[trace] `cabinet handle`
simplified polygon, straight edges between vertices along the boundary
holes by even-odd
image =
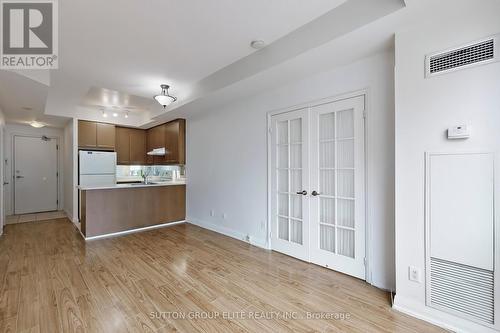
[[[297,194],[302,195],[307,195],[307,191],[305,190],[301,191],[295,193]]]

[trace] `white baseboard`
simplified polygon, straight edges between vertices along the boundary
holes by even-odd
[[[63,210],[66,215],[66,216],[72,223],[77,224],[78,224],[78,220],[74,218],[72,214],[71,214],[65,209]]]
[[[249,241],[246,240],[247,235],[241,232],[222,226],[214,224],[191,217],[187,217],[186,220],[187,222],[198,226],[202,228],[210,230],[227,236],[250,244],[261,248],[268,249],[267,241],[264,239],[254,238],[250,235]]]
[[[494,329],[463,319],[427,306],[425,304],[421,304],[403,297],[396,295],[394,302],[393,309],[443,328],[454,332],[469,333],[492,333],[499,332]]]

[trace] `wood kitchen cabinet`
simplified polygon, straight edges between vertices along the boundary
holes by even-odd
[[[177,119],[164,124],[159,125],[147,130],[115,126],[111,124],[101,123],[89,121],[78,121],[78,145],[80,149],[113,150],[117,152],[117,164],[122,165],[134,165],[155,164],[159,165],[180,164],[185,164],[185,128],[186,124],[184,119]],[[153,156],[147,155],[147,151],[163,147],[167,150],[165,156]]]
[[[147,152],[151,151],[154,149],[165,147],[165,124],[159,125],[147,130]],[[147,155],[147,164],[163,164],[164,156],[151,156]]]
[[[116,141],[117,163],[120,165],[141,165],[146,164],[146,130],[121,127],[116,127]]]
[[[87,121],[83,121],[79,120],[78,123],[78,146],[81,148],[93,148],[97,147],[97,125],[95,122]]]
[[[96,122],[79,120],[78,123],[78,144],[79,148],[85,149],[108,150],[115,150],[115,126],[111,124],[101,123]]]
[[[114,150],[115,146],[115,125],[103,123],[97,123],[97,147],[101,149],[107,149]]]
[[[123,127],[116,127],[116,148],[115,150],[117,154],[117,164],[122,165],[126,165],[130,164],[130,129]]]
[[[148,164],[185,164],[185,119],[177,119],[172,121],[152,128],[147,131],[147,152],[157,148],[165,147],[166,151],[165,156],[147,156],[147,160]]]
[[[146,163],[146,131],[139,129],[129,129],[130,137],[130,164],[141,165]]]
[[[165,142],[166,154],[164,159],[166,164],[185,164],[185,119],[178,119],[165,124]]]

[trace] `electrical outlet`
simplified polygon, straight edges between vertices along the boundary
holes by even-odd
[[[421,272],[419,268],[413,266],[409,266],[409,280],[412,281],[419,283],[421,282]]]
[[[227,218],[227,214],[225,213],[223,213],[222,216],[225,221]]]
[[[210,216],[213,217],[215,216],[215,212],[212,208],[212,210],[210,210]]]

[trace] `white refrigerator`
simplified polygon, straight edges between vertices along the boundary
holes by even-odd
[[[85,151],[79,151],[79,186],[90,186],[94,187],[105,186],[111,186],[116,184],[116,152]]]

